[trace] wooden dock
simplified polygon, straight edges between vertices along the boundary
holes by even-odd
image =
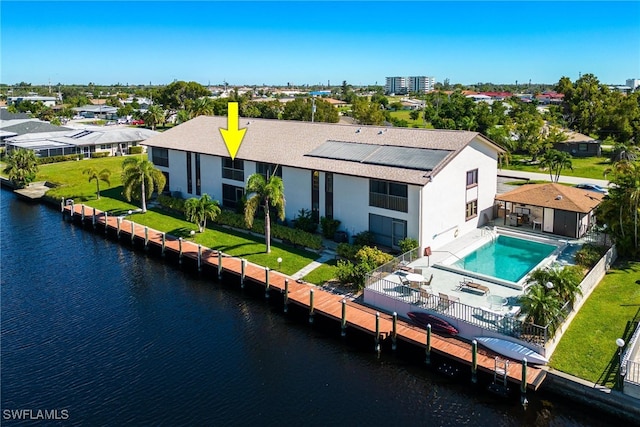
[[[289,276],[200,245],[190,241],[175,237],[128,220],[124,217],[112,216],[86,206],[77,204],[71,204],[61,207],[63,215],[75,220],[80,219],[83,224],[90,224],[107,232],[116,233],[119,240],[142,243],[145,248],[154,248],[163,254],[170,254],[181,262],[186,259],[200,270],[205,266],[217,270],[219,276],[226,274],[238,276],[242,285],[249,281],[264,287],[266,296],[275,291],[283,294],[286,310],[288,304],[296,304],[309,312],[310,322],[316,316],[322,316],[340,322],[343,332],[348,328],[353,328],[370,335],[374,338],[376,349],[380,350],[380,341],[391,339],[394,345],[399,341],[427,350],[427,331],[408,322],[353,301],[348,301],[342,296],[328,292],[314,285],[298,282]],[[447,337],[432,333],[430,339],[430,351],[470,367],[470,373],[473,362],[472,344],[456,337]],[[480,348],[476,355],[477,370],[494,375],[496,354]],[[537,390],[546,376],[546,369],[528,365],[526,372],[526,389]],[[505,378],[510,382],[522,385],[522,364],[517,361],[510,361]]]

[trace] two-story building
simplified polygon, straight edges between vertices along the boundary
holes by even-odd
[[[406,237],[417,238],[422,248],[429,246],[436,248],[491,219],[496,187],[497,159],[503,149],[477,132],[379,127],[260,119],[240,119],[240,126],[248,129],[234,161],[230,157],[219,130],[227,127],[227,117],[200,116],[146,140],[151,161],[166,175],[167,183],[165,190],[189,199],[206,193],[232,209],[242,198],[248,177],[255,172],[267,176],[274,173],[284,180],[287,219],[294,219],[300,209],[309,209],[318,219],[322,216],[341,220],[341,229],[350,235],[367,230],[373,232],[379,245],[397,249],[400,240]]]

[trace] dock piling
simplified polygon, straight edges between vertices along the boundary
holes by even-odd
[[[476,340],[474,339],[472,342],[472,363],[471,368],[472,376],[471,380],[473,384],[477,383],[477,353],[478,345]]]
[[[183,248],[182,249],[183,238],[181,237],[178,238],[179,244],[179,261],[178,259],[179,264],[182,264]]]
[[[375,350],[379,355],[381,350],[380,343],[380,313],[376,311],[375,328]]]
[[[240,284],[242,289],[244,288],[244,284],[246,272],[246,266],[247,260],[243,258],[241,260],[241,267]]]
[[[85,205],[83,204],[81,204],[81,222],[84,226],[85,216]]]
[[[95,230],[96,226],[96,211],[95,207],[93,207],[92,214],[92,226]]]
[[[521,390],[521,404],[526,407],[528,405],[528,401],[526,397],[527,385],[527,360],[525,356],[522,361],[522,374],[520,392]]]
[[[285,278],[284,285],[284,313],[287,313],[288,311],[288,300],[289,286],[289,282],[288,278]]]
[[[202,245],[200,244],[198,244],[198,255],[197,264],[198,272],[201,272],[202,270]]]
[[[269,274],[270,270],[269,267],[265,267],[265,299],[269,299],[269,285],[270,287],[269,280],[270,279]]]
[[[427,324],[426,335],[426,346],[425,350],[426,356],[425,363],[428,365],[432,364],[431,363],[431,357],[430,359],[431,353],[431,324]]]
[[[164,258],[165,255],[166,241],[166,233],[164,232],[162,232],[162,243],[161,254]]]
[[[149,237],[148,232],[148,226],[145,226],[144,229],[144,246],[145,250],[148,250]]]
[[[310,289],[310,296],[309,315],[309,323],[313,323],[314,309],[314,290],[312,289]]]
[[[342,337],[346,336],[346,329],[347,325],[346,320],[346,299],[342,298],[342,307],[341,326],[341,335]]]
[[[119,240],[120,236],[121,226],[122,218],[123,217],[119,216],[117,218],[117,237]]]
[[[130,221],[131,227],[131,242],[133,245],[135,238],[135,223],[132,221]]]
[[[392,321],[392,350],[395,351],[397,347],[397,325],[398,317],[397,312],[393,312]]]
[[[108,234],[108,213],[106,210],[104,213],[105,225],[105,229],[104,227],[105,233],[106,234]]]
[[[222,253],[219,249],[218,252],[218,264],[217,269],[218,277],[219,281],[222,277]]]

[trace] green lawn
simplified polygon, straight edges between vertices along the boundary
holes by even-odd
[[[101,193],[108,189],[113,189],[121,186],[121,181],[122,163],[125,157],[107,157],[96,159],[89,159],[77,161],[64,162],[40,165],[36,181],[48,181],[59,186],[49,191],[46,195],[56,198],[62,197],[75,199],[79,202],[95,199],[96,195],[96,181],[89,182],[87,174],[83,174],[83,170],[89,167],[93,167],[100,171],[104,169],[109,169],[111,173],[109,185],[101,181],[100,184]]]
[[[615,265],[606,275],[584,304],[559,343],[551,359],[550,367],[604,386],[613,387],[618,369],[618,355],[615,340],[621,338],[628,341],[640,316],[640,262],[624,262]]]
[[[573,169],[563,169],[561,175],[589,178],[598,179],[606,179],[604,172],[606,169],[612,167],[608,157],[588,157],[584,158],[571,158]],[[503,169],[542,173],[548,174],[547,170],[542,169],[537,165],[531,165],[525,164],[530,160],[530,156],[514,155],[512,160],[509,165],[503,165]]]
[[[293,274],[317,258],[318,254],[273,242],[271,254],[265,254],[264,237],[251,235],[211,225],[204,233],[198,233],[192,238],[188,232],[198,229],[195,225],[178,216],[169,214],[163,210],[151,208],[144,214],[134,214],[128,217],[137,223],[175,236],[192,240],[205,246],[220,250],[232,256],[243,257],[254,263],[278,270],[277,258],[282,258],[281,271],[286,274]],[[71,198],[88,206],[115,214],[120,214],[139,208],[139,205],[130,203],[123,199],[121,176],[123,157],[109,157],[104,158],[40,165],[36,181],[46,180],[60,185],[46,194],[56,199],[63,197],[67,199]],[[94,167],[99,171],[106,168],[112,172],[109,186],[101,182],[101,200],[96,199],[96,181],[89,182],[87,176],[81,172],[88,167]]]
[[[330,280],[335,278],[336,266],[336,260],[331,260],[326,263],[313,270],[307,275],[303,279],[307,282],[312,283],[318,285],[322,285],[326,282]]]
[[[410,110],[401,110],[397,111],[389,111],[390,116],[401,120],[405,120],[409,123],[409,127],[416,127],[413,125],[417,125],[417,127],[424,128],[425,126],[423,118],[423,114],[421,111],[418,120],[412,120],[410,117]]]

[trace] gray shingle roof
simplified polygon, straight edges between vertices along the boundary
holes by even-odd
[[[412,184],[423,185],[446,163],[473,140],[482,140],[499,152],[504,150],[476,132],[403,128],[392,128],[292,121],[240,118],[239,126],[248,128],[237,155],[238,159],[277,164],[293,167],[325,171],[348,175],[376,178]],[[149,146],[195,152],[229,158],[228,152],[220,133],[219,128],[227,128],[227,117],[200,116],[144,141]],[[357,151],[367,152],[372,149],[360,143],[375,146],[406,147],[416,149],[407,151],[385,148],[375,162],[366,163],[309,156],[312,152],[324,153],[320,147],[329,141],[343,143],[355,143],[351,150],[345,149],[344,156],[355,156]],[[422,152],[422,160],[429,159],[427,168],[415,163],[411,169],[406,163],[412,162],[411,156]]]

